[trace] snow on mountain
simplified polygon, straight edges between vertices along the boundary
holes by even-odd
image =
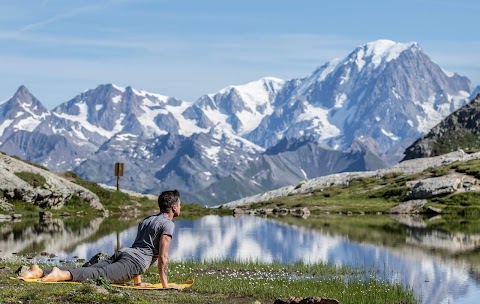
[[[322,142],[326,143],[333,149],[346,150],[355,139],[360,139],[389,165],[401,159],[404,148],[450,113],[461,106],[467,101],[472,88],[469,80],[456,74],[448,75],[425,54],[416,42],[398,43],[387,40],[378,40],[358,47],[344,59],[332,61],[319,68],[306,78],[287,82],[279,93],[275,102],[276,108],[272,114],[264,118],[259,127],[244,137],[264,147],[274,145],[284,137],[293,138],[301,136],[312,136]]]
[[[418,49],[418,44],[415,42],[403,43],[399,43],[389,40],[379,40],[372,42],[368,43],[365,45],[358,48],[354,54],[356,54],[355,59],[355,63],[359,72],[365,67],[371,67],[374,69],[380,66],[384,63],[387,63],[398,58],[401,54],[403,52],[409,49]],[[350,60],[354,59],[350,56]]]
[[[64,121],[69,121],[69,127],[65,129],[56,129],[56,134],[74,134],[78,139],[88,141],[98,146],[119,133],[124,133],[149,138],[170,133],[180,134],[188,136],[196,132],[207,131],[197,127],[196,122],[186,118],[181,114],[192,104],[178,99],[158,94],[142,91],[129,87],[124,88],[113,84],[106,84],[85,92],[66,103],[59,106],[53,110],[53,114]]]
[[[22,85],[13,96],[13,97],[0,105],[0,142],[2,142],[12,134],[17,131],[21,131],[21,130],[30,132],[34,130],[39,124],[50,116],[49,111],[30,93],[26,87]]]
[[[219,125],[230,129],[238,135],[241,136],[257,128],[263,118],[271,114],[273,110],[273,102],[277,93],[283,85],[285,81],[272,77],[268,77],[252,82],[243,85],[227,87],[214,94],[203,95],[193,106],[189,111],[185,113],[187,117],[200,121],[200,125],[205,128]]]
[[[472,91],[472,85],[466,77],[443,70],[428,57],[416,42],[400,43],[387,40],[378,40],[358,47],[345,58],[332,60],[321,66],[305,77],[286,81],[271,76],[241,85],[228,86],[215,93],[204,95],[193,103],[167,96],[112,84],[104,84],[80,94],[49,112],[22,86],[10,100],[0,104],[0,149],[46,165],[55,170],[76,170],[81,176],[103,183],[111,182],[112,159],[128,163],[130,189],[145,192],[156,192],[162,187],[176,187],[190,194],[191,198],[206,198],[210,189],[218,198],[227,199],[230,194],[250,193],[314,175],[351,169],[363,170],[373,165],[392,164],[400,160],[406,147],[452,112],[464,105]],[[284,140],[293,143],[280,154],[262,158],[265,154]],[[295,157],[296,139],[307,138],[309,143],[302,146],[301,159]],[[328,168],[321,167],[328,162]]]

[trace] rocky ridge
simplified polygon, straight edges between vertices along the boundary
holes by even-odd
[[[89,204],[90,206],[103,213],[106,212],[97,195],[90,191],[65,179],[58,176],[52,172],[40,168],[4,154],[0,154],[0,191],[3,201],[0,206],[3,209],[8,212],[9,207],[8,200],[14,199],[37,205],[43,208],[61,209],[71,197],[76,197],[80,200]],[[35,176],[42,176],[46,182],[42,185],[31,186],[31,184],[19,177],[19,173]]]
[[[354,180],[368,177],[381,178],[388,174],[396,174],[411,175],[422,172],[428,169],[450,164],[459,161],[467,161],[476,159],[480,159],[480,152],[470,154],[466,154],[463,150],[453,152],[435,157],[409,160],[390,167],[374,171],[362,172],[348,172],[330,175],[304,181],[295,186],[293,185],[266,192],[217,206],[215,207],[231,208],[245,207],[258,202],[263,202],[275,198],[291,195],[308,193],[318,189],[322,189],[334,186],[346,186]],[[430,179],[425,182],[420,181],[415,184],[409,184],[412,189],[412,198],[426,198],[430,197],[425,193],[431,193],[432,197],[440,189],[448,188],[452,191],[458,189],[459,184],[455,178],[453,185],[445,186],[445,179],[438,179],[436,184],[435,179]],[[426,189],[427,184],[431,190]],[[441,190],[443,194],[445,190]]]
[[[426,134],[416,141],[406,149],[404,160],[425,157],[430,157],[453,151],[460,148],[466,150],[480,149],[480,139],[479,141],[480,131],[479,125],[480,119],[480,92],[471,102],[454,112],[448,116]]]

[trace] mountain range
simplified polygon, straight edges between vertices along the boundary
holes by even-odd
[[[179,188],[185,200],[210,205],[214,205],[320,176],[347,171],[374,170],[400,161],[406,148],[448,115],[466,104],[474,90],[468,78],[443,70],[428,57],[415,42],[399,43],[387,40],[378,40],[358,47],[345,58],[329,61],[304,78],[285,80],[267,77],[243,85],[229,86],[215,93],[202,96],[193,102],[112,84],[104,84],[83,93],[49,111],[22,85],[10,100],[0,104],[0,150],[43,165],[55,171],[73,170],[83,178],[102,183],[114,185],[113,163],[125,162],[125,175],[121,180],[121,187],[139,192],[155,194],[167,188]]]

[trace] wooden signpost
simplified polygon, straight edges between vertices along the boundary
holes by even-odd
[[[115,163],[115,175],[117,178],[117,191],[120,191],[120,177],[124,175],[124,163],[117,163],[119,162]]]

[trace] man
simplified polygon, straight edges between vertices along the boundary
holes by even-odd
[[[21,278],[34,279],[39,278],[45,282],[72,281],[84,281],[97,278],[101,276],[111,282],[125,282],[133,279],[136,286],[147,286],[151,284],[142,282],[141,275],[146,272],[151,265],[158,259],[158,271],[160,276],[160,280],[164,288],[173,287],[168,285],[167,268],[170,245],[174,230],[173,218],[179,216],[181,207],[180,193],[176,190],[162,192],[158,198],[158,205],[160,209],[160,213],[147,217],[139,223],[136,239],[131,247],[122,249],[106,260],[90,266],[78,268],[56,267],[50,270],[43,270],[36,264],[32,265],[29,270],[19,276]]]

